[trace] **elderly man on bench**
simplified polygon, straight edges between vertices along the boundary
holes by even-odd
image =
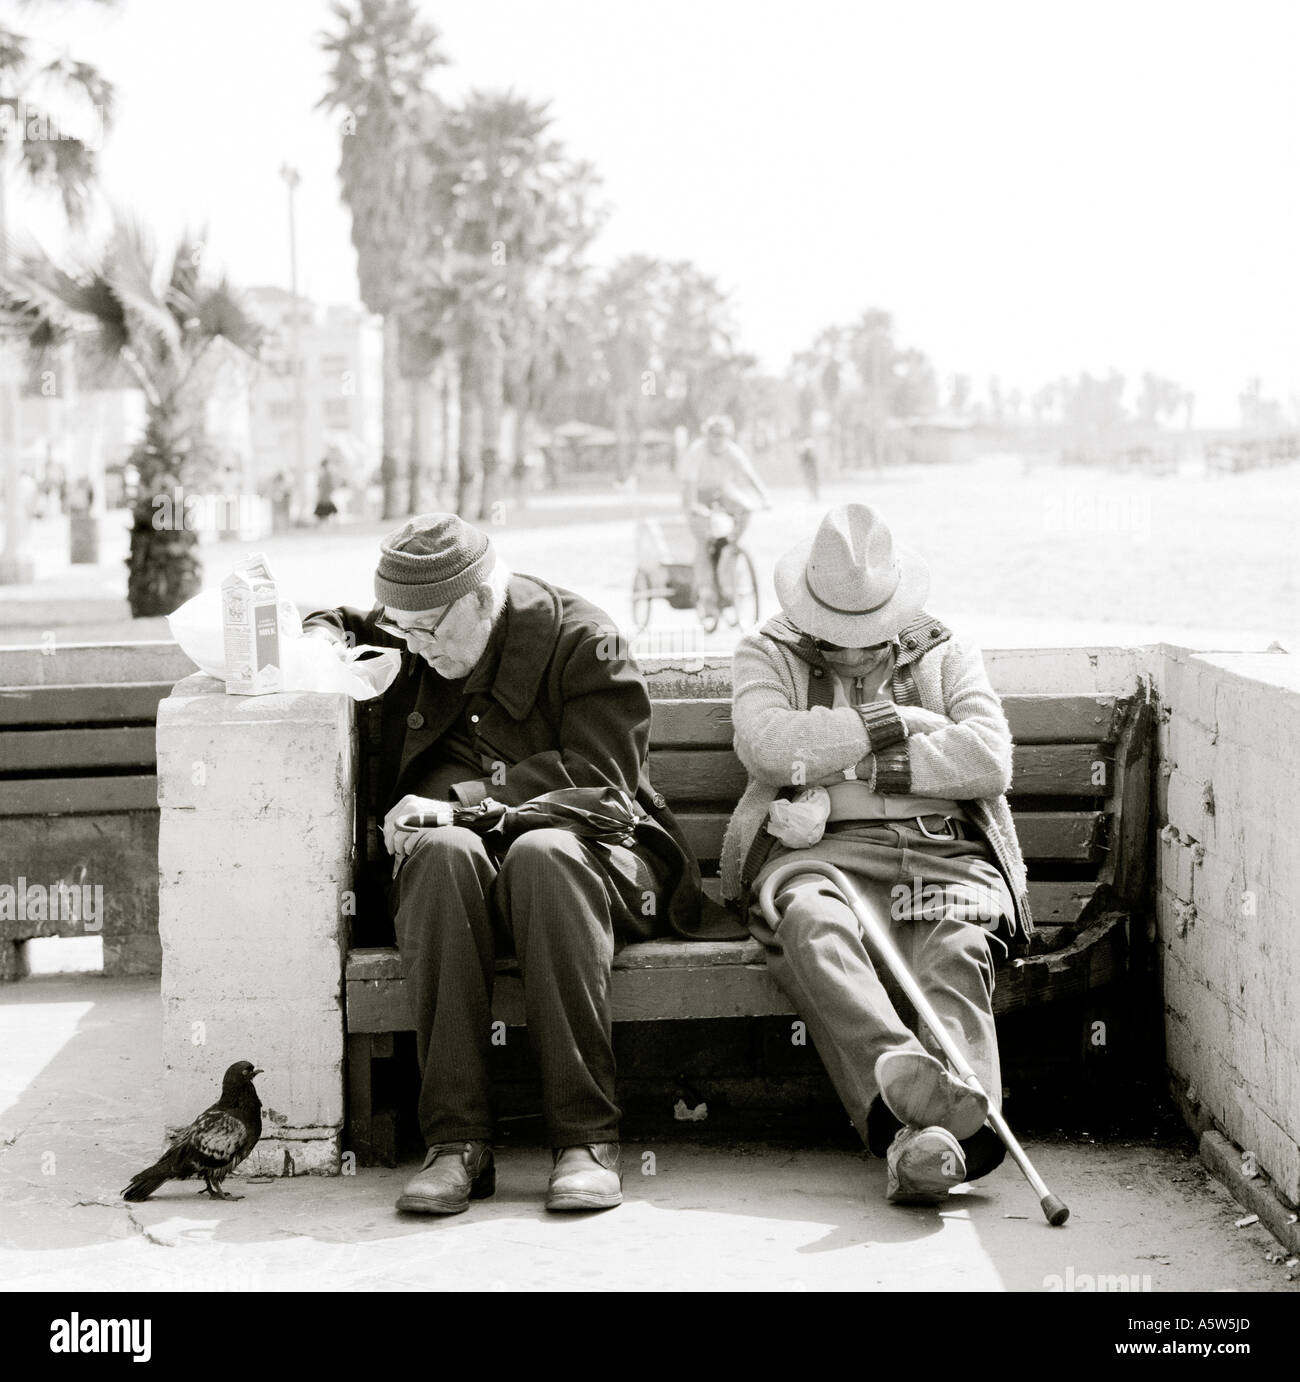
[[[318,612],[305,621],[309,632],[347,642],[405,647],[400,674],[384,696],[379,774],[385,846],[395,858],[389,904],[413,1002],[421,1075],[418,1114],[428,1155],[397,1201],[399,1211],[455,1214],[495,1191],[489,1068],[495,959],[500,948],[516,953],[524,985],[528,1031],[540,1065],[545,1130],[554,1156],[545,1206],[556,1211],[610,1209],[622,1201],[609,1001],[611,959],[621,945],[674,931],[689,936],[701,929],[700,875],[693,854],[646,772],[651,710],[647,688],[605,613],[575,594],[506,570],[486,535],[449,513],[414,518],[383,541],[375,579],[376,607],[367,613],[348,608]],[[618,843],[544,825],[503,839],[452,822],[488,799],[511,808],[557,791],[580,797],[585,788],[593,800],[612,790],[635,802],[637,830]]]
[[[850,878],[863,906],[873,909],[992,1100],[1000,1098],[1001,1084],[993,1011],[993,946],[1031,928],[1024,865],[1005,795],[1011,780],[1011,732],[978,653],[923,610],[930,577],[920,557],[896,549],[886,524],[867,506],[853,504],[829,512],[816,534],[779,560],[774,578],[784,613],[741,641],[733,660],[735,747],[750,781],[728,829],[722,861],[724,895],[753,897],[775,867],[805,859],[832,863]],[[812,869],[786,877],[774,896],[773,916],[752,908],[750,930],[766,947],[769,969],[803,1019],[848,1112],[873,1153],[888,1158],[887,1196],[893,1202],[937,1202],[956,1184],[988,1173],[1004,1158],[1004,1146],[987,1123],[988,1099],[957,1080],[901,1019],[878,975],[851,906],[826,876]]]

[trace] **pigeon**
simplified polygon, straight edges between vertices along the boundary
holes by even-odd
[[[220,1189],[225,1176],[247,1157],[261,1136],[261,1103],[253,1084],[253,1076],[265,1073],[246,1060],[231,1065],[224,1074],[220,1099],[202,1113],[174,1142],[158,1161],[135,1176],[121,1194],[125,1201],[144,1201],[168,1180],[203,1176],[207,1189],[199,1192],[221,1200],[237,1200],[243,1198]]]

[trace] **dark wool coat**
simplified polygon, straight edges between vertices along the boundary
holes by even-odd
[[[449,681],[374,623],[384,610],[333,609],[310,614],[304,624],[327,623],[354,643],[403,648],[400,673],[384,695],[378,777],[380,812],[385,814],[405,793],[419,790],[414,781],[443,736],[454,729],[470,733],[483,765],[482,775],[455,784],[455,797],[472,805],[486,796],[512,806],[561,788],[614,786],[630,793],[655,824],[656,851],[676,866],[676,883],[669,898],[668,920],[673,930],[693,938],[745,935],[742,926],[701,894],[699,865],[662,795],[653,789],[647,770],[651,707],[647,686],[608,615],[582,597],[530,576],[515,574],[509,582],[506,606],[484,657],[468,677]]]

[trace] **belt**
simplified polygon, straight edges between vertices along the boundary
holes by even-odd
[[[926,815],[908,819],[914,819],[918,828],[927,838],[948,841],[967,838],[962,822],[958,819],[940,814]]]
[[[860,828],[865,826],[886,829],[900,826],[915,827],[928,839],[947,842],[972,838],[966,824],[958,818],[938,813],[921,816],[892,818],[848,819],[831,822],[826,827],[827,832],[833,833],[840,829]]]

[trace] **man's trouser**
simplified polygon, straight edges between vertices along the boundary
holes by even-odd
[[[541,828],[520,835],[499,860],[475,831],[450,825],[420,833],[389,894],[416,1030],[422,1081],[417,1114],[426,1144],[493,1138],[489,1067],[492,1038],[492,990],[498,951],[517,954],[524,988],[527,1029],[540,1066],[547,1145],[558,1147],[618,1141],[619,1110],[615,1103],[615,1065],[611,1043],[610,966],[614,953],[625,941],[662,933],[668,902],[661,866],[623,845],[590,844],[564,829]]]
[[[985,843],[975,838],[938,841],[927,838],[914,820],[886,825],[832,825],[818,845],[798,851],[775,845],[754,884],[754,897],[764,877],[779,864],[806,857],[831,862],[848,874],[861,900],[886,925],[894,943],[940,1019],[965,1054],[995,1108],[1001,1105],[1001,1077],[992,1007],[994,976],[990,944],[1002,944],[990,933],[1001,917],[1011,915],[1013,901]],[[874,1076],[875,1061],[885,1050],[927,1051],[943,1062],[942,1050],[922,1025],[919,1040],[898,1015],[870,956],[853,911],[826,875],[811,873],[792,876],[774,898],[780,921],[770,928],[755,902],[749,918],[750,930],[766,947],[768,968],[801,1017],[848,1113],[865,1141],[867,1113],[879,1091]]]

